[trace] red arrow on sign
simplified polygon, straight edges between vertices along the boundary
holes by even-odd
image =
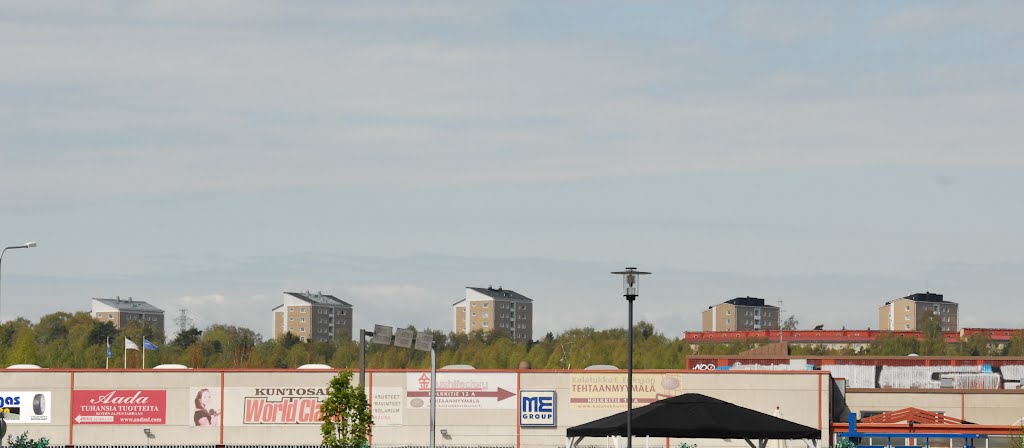
[[[495,391],[456,390],[436,390],[437,397],[462,397],[495,398],[499,401],[515,396],[516,394],[500,387]],[[429,397],[429,391],[411,391],[407,392],[407,397]]]

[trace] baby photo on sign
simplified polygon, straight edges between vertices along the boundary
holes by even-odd
[[[190,396],[194,398],[192,404],[194,410],[191,423],[192,426],[220,426],[221,412],[214,408],[219,407],[220,399],[220,388],[191,388]]]

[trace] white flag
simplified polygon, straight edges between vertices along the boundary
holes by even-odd
[[[136,343],[127,338],[125,338],[125,349],[128,350],[138,350],[139,348]]]

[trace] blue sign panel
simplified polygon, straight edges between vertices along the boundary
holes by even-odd
[[[522,390],[520,393],[520,427],[552,427],[556,426],[556,393],[552,390]]]

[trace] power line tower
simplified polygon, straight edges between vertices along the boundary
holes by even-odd
[[[187,313],[187,309],[179,309],[180,314],[174,321],[177,325],[180,332],[186,331],[193,326],[193,319],[190,318]]]

